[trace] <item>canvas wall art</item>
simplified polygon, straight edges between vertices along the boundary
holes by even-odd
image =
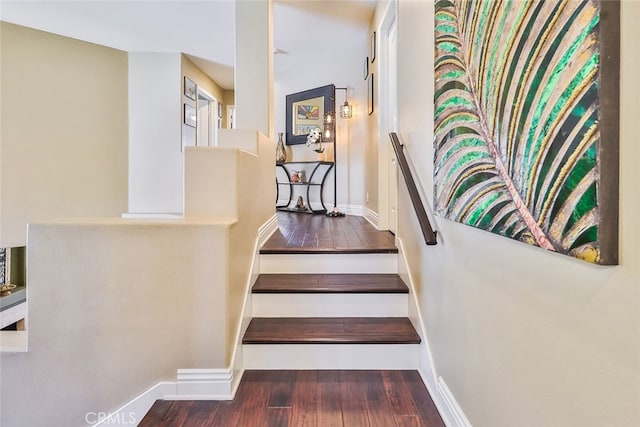
[[[435,43],[434,202],[436,214],[458,222],[593,263],[617,264],[618,237],[619,5],[619,1],[538,1],[440,0],[435,3]]]

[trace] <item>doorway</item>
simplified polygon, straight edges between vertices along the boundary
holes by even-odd
[[[379,29],[380,46],[379,87],[379,101],[378,106],[379,110],[378,155],[378,184],[379,218],[378,228],[396,233],[397,227],[398,181],[398,171],[395,153],[390,142],[389,133],[396,132],[398,128],[397,81],[397,34],[396,3],[391,0],[386,10]]]
[[[203,147],[213,147],[217,146],[218,113],[218,103],[216,98],[198,87],[197,100],[197,119],[196,146]]]

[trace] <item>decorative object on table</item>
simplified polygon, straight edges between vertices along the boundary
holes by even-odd
[[[16,288],[16,284],[4,283],[0,286],[0,296],[2,297],[10,295],[12,290]]]
[[[291,177],[291,182],[294,183],[298,183],[300,182],[300,178],[299,171],[293,171]]]
[[[304,210],[305,208],[304,200],[302,196],[299,196],[297,200],[295,208],[299,210]]]
[[[619,134],[620,2],[589,0],[539,7],[537,2],[450,1],[435,3],[435,37],[434,210],[440,216],[506,237],[593,263],[612,265],[618,263],[619,155]]]
[[[188,77],[184,75],[184,95],[189,98],[189,99],[194,100],[196,99],[197,91],[197,86],[195,82]]]
[[[283,134],[284,133],[280,132],[278,134],[278,138],[276,150],[276,161],[280,163],[282,163],[286,161],[287,157],[283,139]]]
[[[319,159],[322,157],[324,160],[324,155],[325,149],[322,145],[322,139],[323,135],[319,128],[314,129],[308,134],[306,143],[307,147],[312,147],[317,154]]]
[[[184,116],[184,124],[185,124],[192,127],[196,127],[197,121],[197,115],[196,111],[194,107],[185,103],[184,106],[183,112]]]

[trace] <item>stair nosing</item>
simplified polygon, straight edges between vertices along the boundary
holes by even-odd
[[[305,274],[292,273],[288,274],[260,274],[250,290],[254,294],[409,294],[409,288],[398,274]],[[278,286],[273,284],[294,277],[300,278],[298,283],[305,283],[314,282],[309,285],[302,286],[298,284],[291,285],[286,283]],[[382,283],[382,285],[376,286],[360,283],[366,280],[370,283]],[[345,282],[342,284],[336,284],[340,280]],[[384,282],[391,282],[391,284],[384,284]],[[266,284],[262,281],[271,282]]]

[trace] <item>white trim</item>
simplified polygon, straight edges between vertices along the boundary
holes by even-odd
[[[452,426],[454,425],[458,427],[471,427],[471,424],[464,413],[462,409],[446,384],[442,377],[438,377],[437,388],[453,419],[456,424],[447,424]]]
[[[184,215],[179,213],[132,213],[125,213],[121,214],[121,219],[184,219]]]
[[[0,353],[23,353],[28,351],[28,331],[0,331]]]
[[[7,326],[17,322],[26,318],[27,312],[27,305],[25,300],[9,308],[0,311],[0,328],[4,328]]]
[[[441,393],[438,378],[440,378],[437,373],[431,350],[430,349],[425,324],[417,297],[416,288],[411,275],[402,240],[396,236],[396,244],[399,250],[398,255],[398,268],[399,274],[409,288],[409,316],[422,341],[420,345],[421,349],[419,357],[419,366],[418,370],[423,381],[446,426],[451,427],[470,427],[470,424],[458,424],[459,415],[451,411],[450,404]],[[459,409],[459,413],[466,419],[461,409]],[[452,395],[451,399],[456,402]]]
[[[384,294],[384,297],[377,293],[361,294],[343,294],[337,293],[315,294],[278,293],[272,294],[261,293],[252,295],[252,312],[254,317],[407,317],[408,294]]]
[[[175,393],[176,386],[176,382],[160,382],[139,395],[115,411],[102,416],[96,423],[89,422],[92,420],[87,420],[92,426],[129,426],[133,425],[131,421],[135,423],[139,423],[149,410],[156,400],[162,399],[168,394]]]
[[[377,229],[379,230],[379,224],[380,218],[377,212],[375,212],[367,207],[365,209],[365,213],[364,218],[369,222]]]
[[[234,372],[232,368],[224,369],[177,369],[177,380],[175,393],[167,395],[164,398],[168,400],[232,400],[235,392],[234,387]]]
[[[263,225],[259,227],[258,232],[258,247],[261,247],[271,236],[278,228],[278,217],[274,212],[274,215],[266,221]]]
[[[246,369],[324,369],[333,370],[337,369],[352,370],[373,369],[386,370],[414,370],[418,368],[419,360],[419,344],[244,344],[244,362]]]
[[[365,207],[362,205],[343,205],[337,207],[340,209],[342,208],[344,213],[348,215],[360,216],[364,217],[365,215]]]
[[[397,254],[393,253],[387,254],[348,254],[333,253],[329,254],[260,254],[260,272],[286,274],[291,273],[322,274],[328,272],[335,274],[362,273],[397,273]]]

